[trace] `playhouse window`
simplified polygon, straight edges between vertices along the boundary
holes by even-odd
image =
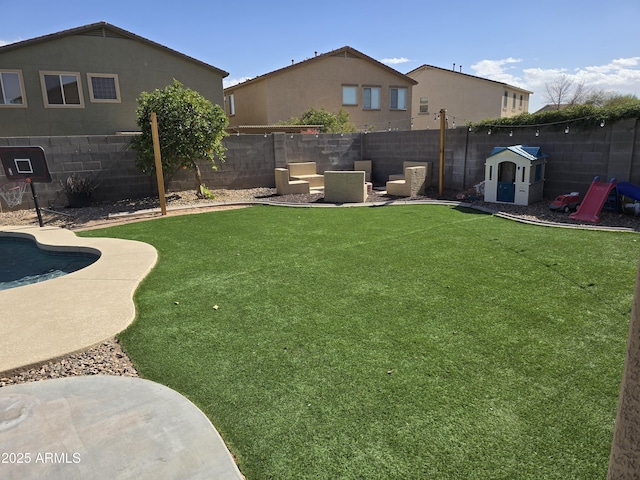
[[[493,166],[490,165],[489,168],[489,181],[492,181]]]
[[[537,164],[535,170],[535,181],[537,182],[541,180],[542,172],[542,164]]]
[[[526,177],[526,167],[523,166],[522,169],[522,180],[521,180],[524,184]]]

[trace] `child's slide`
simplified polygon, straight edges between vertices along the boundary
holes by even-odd
[[[617,182],[614,178],[609,183],[601,182],[597,176],[593,180],[577,211],[569,215],[569,218],[576,220],[597,223],[600,219],[599,215],[611,191],[616,186]]]

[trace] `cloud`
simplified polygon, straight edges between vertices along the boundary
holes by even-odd
[[[253,77],[242,77],[238,78],[229,78],[223,79],[223,88],[227,88],[233,86],[251,79]]]
[[[493,60],[482,60],[472,65],[471,68],[475,73],[475,75],[492,80],[505,83],[510,85],[528,90],[532,90],[528,86],[525,78],[522,77],[522,70],[518,69],[517,64],[523,63],[523,59],[517,58],[509,57],[505,59]]]
[[[603,65],[593,65],[577,68],[571,71],[557,68],[543,69],[539,68],[531,69],[523,69],[522,73],[528,89],[538,93],[543,97],[547,85],[555,81],[559,75],[564,75],[575,82],[583,83],[587,89],[609,91],[624,94],[633,94],[640,95],[640,57],[616,58]]]
[[[14,43],[21,41],[22,41],[22,38],[17,38],[19,39],[11,40],[6,40],[0,39],[0,46],[4,46],[9,44]]]
[[[510,57],[505,59],[495,60],[482,60],[472,65],[471,69],[480,77],[502,82],[534,92],[531,101],[530,111],[535,111],[543,105],[547,85],[553,83],[561,74],[576,82],[583,82],[586,88],[594,90],[601,90],[619,93],[640,95],[640,57],[618,58],[602,65],[592,65],[576,68],[572,70],[558,67],[544,68],[523,68],[524,60]]]
[[[382,63],[390,65],[396,65],[406,63],[411,61],[408,58],[404,57],[400,57],[398,58],[386,58],[381,60],[381,64]]]
[[[515,67],[509,65],[520,63],[524,60],[510,57],[509,58],[497,60],[482,60],[472,65],[471,68],[475,73],[476,75],[494,80],[501,81],[509,83],[509,80],[517,79],[517,76],[507,72],[507,70],[515,69]]]

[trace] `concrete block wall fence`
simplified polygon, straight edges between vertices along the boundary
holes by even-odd
[[[612,177],[640,185],[640,126],[637,119],[627,119],[603,126],[579,127],[570,125],[570,133],[564,134],[564,126],[492,129],[490,136],[485,128],[470,131],[465,127],[446,130],[444,188],[458,191],[467,190],[484,179],[484,161],[495,146],[523,145],[538,146],[548,155],[543,196],[550,199],[561,193],[575,191],[586,192],[595,175],[608,180]],[[329,170],[353,170],[353,161],[372,160],[372,182],[377,186],[384,186],[389,175],[401,172],[404,161],[427,161],[433,164],[433,186],[437,187],[439,176],[439,129],[424,130],[334,134],[272,134],[232,135],[224,139],[226,159],[214,172],[208,162],[199,162],[204,184],[210,188],[240,188],[275,187],[274,169],[293,162],[316,162],[319,173]],[[96,201],[116,200],[157,195],[156,179],[141,173],[135,166],[135,151],[129,148],[130,137],[125,135],[56,137],[0,137],[0,146],[43,146],[53,180],[51,184],[40,184],[36,186],[41,205],[64,205],[66,200],[60,183],[73,173],[96,176],[101,182],[94,196]],[[168,184],[167,192],[195,188],[193,172],[177,171]],[[26,194],[24,203],[17,208],[33,208],[31,196]],[[4,171],[0,171],[0,185],[6,182]]]
[[[36,183],[35,187],[41,207],[53,205],[66,205],[66,198],[61,183],[69,176],[75,173],[80,175],[94,178],[100,183],[95,192],[95,200],[100,201],[141,197],[152,194],[155,188],[151,178],[141,173],[134,165],[135,152],[129,149],[130,137],[120,135],[106,136],[95,136],[31,137],[0,137],[0,146],[40,146],[44,149],[48,166],[52,179],[52,183]],[[26,191],[22,205],[15,208],[33,208],[34,204],[29,190]],[[4,170],[0,168],[0,184],[7,182]],[[8,209],[3,202],[2,209]]]

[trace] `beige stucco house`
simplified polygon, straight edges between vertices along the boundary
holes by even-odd
[[[528,112],[530,91],[504,83],[475,76],[451,69],[445,69],[428,65],[423,65],[406,74],[418,82],[413,88],[412,106],[414,129],[428,129],[439,128],[439,123],[434,123],[434,119],[442,108],[447,111],[448,127],[463,126],[468,122],[477,122],[487,118],[511,117]]]
[[[297,117],[310,108],[323,109],[335,114],[341,109],[348,112],[351,121],[359,131],[369,130],[378,131],[391,129],[406,130],[411,128],[412,87],[416,84],[415,80],[350,47],[345,46],[255,78],[225,89],[225,110],[229,118],[229,131],[250,126],[268,126]]]
[[[100,22],[52,34],[10,44],[0,47],[0,136],[110,135],[117,132],[137,130],[136,117],[137,99],[141,92],[165,87],[177,79],[186,87],[197,91],[214,104],[223,105],[223,89],[222,80],[229,73],[105,22]]]

